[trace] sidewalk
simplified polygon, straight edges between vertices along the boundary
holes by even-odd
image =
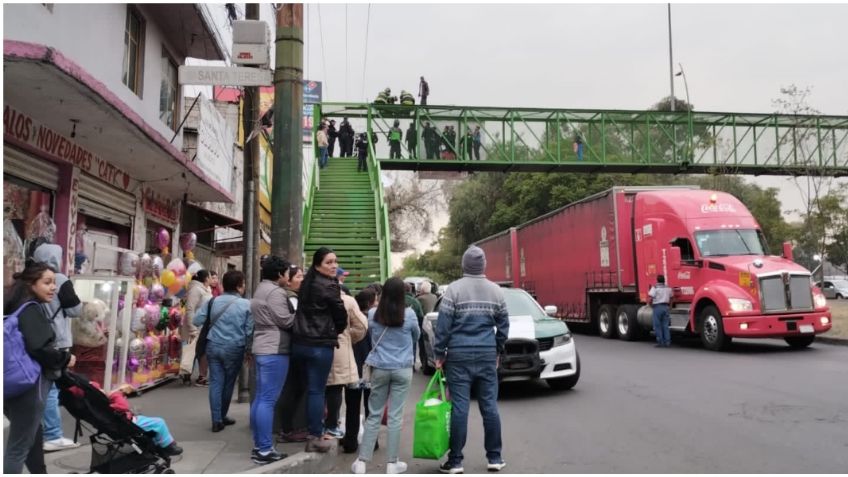
[[[208,388],[188,387],[173,381],[136,397],[131,398],[130,403],[138,414],[163,417],[180,446],[184,448],[184,454],[172,460],[172,469],[177,473],[205,473],[226,474],[246,472],[257,473],[330,473],[335,465],[336,449],[325,455],[304,452],[305,443],[278,444],[276,449],[290,456],[282,461],[265,466],[258,466],[250,460],[252,437],[249,427],[249,404],[232,402],[229,415],[238,422],[219,433],[212,433],[208,402]],[[46,454],[45,457],[49,473],[88,473],[91,451],[88,444],[77,449]],[[63,410],[63,425],[66,437],[73,438],[75,420]],[[90,433],[86,431],[84,423],[84,437],[80,438],[81,443],[87,444]]]

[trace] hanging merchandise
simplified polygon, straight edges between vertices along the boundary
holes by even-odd
[[[54,243],[56,230],[56,226],[49,212],[49,206],[46,204],[42,204],[39,212],[28,225],[26,231],[26,238],[25,249],[29,254],[42,243]]]
[[[13,282],[12,276],[24,269],[25,259],[23,243],[11,220],[7,214],[4,220],[3,233],[3,254],[4,258],[3,265],[4,276],[3,283],[4,288]]]
[[[180,236],[180,246],[184,254],[187,261],[191,262],[194,258],[193,250],[197,243],[197,237],[195,233],[186,233],[181,235]]]
[[[168,230],[163,227],[158,230],[156,237],[156,242],[158,247],[161,251],[162,255],[165,256],[169,255],[170,233]]]
[[[85,247],[87,230],[87,226],[83,223],[78,226],[75,238],[75,246],[74,269],[75,274],[84,274],[88,272],[88,268],[89,262]]]

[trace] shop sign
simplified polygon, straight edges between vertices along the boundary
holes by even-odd
[[[169,199],[151,188],[144,187],[142,201],[144,211],[153,218],[167,223],[168,224],[176,225],[179,219],[179,215],[180,201],[176,199]]]
[[[216,108],[213,103],[201,94],[200,101],[200,116],[198,128],[198,140],[196,156],[197,164],[209,178],[226,190],[230,191],[232,187],[233,159],[235,132],[229,126],[226,120]]]
[[[134,182],[128,173],[106,161],[82,146],[38,122],[34,119],[8,105],[4,105],[4,135],[5,139],[25,144],[48,157],[69,163],[89,174],[120,189],[128,190]]]

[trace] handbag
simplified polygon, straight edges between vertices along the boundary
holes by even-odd
[[[370,388],[373,368],[373,366],[368,364],[363,362],[363,368],[362,377],[360,381],[361,387],[365,387]],[[389,327],[385,327],[378,340],[366,358],[366,361],[374,351],[379,345]]]
[[[416,406],[414,425],[413,448],[413,457],[417,458],[439,460],[450,449],[450,421],[452,409],[452,404],[448,399],[444,383],[444,378],[442,369],[437,369]],[[438,388],[432,389],[437,382]]]
[[[199,334],[195,350],[195,354],[198,359],[205,355],[208,341],[208,334],[218,320],[237,299],[233,300],[229,303],[213,318],[211,314],[212,305],[214,301],[215,297],[214,297],[209,300],[207,307],[207,318],[203,325]]]

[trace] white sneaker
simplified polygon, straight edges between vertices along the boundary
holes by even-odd
[[[62,437],[61,438],[43,442],[43,450],[46,452],[50,452],[59,451],[63,450],[76,448],[80,447],[80,444],[73,441],[73,440]]]
[[[388,474],[400,474],[406,472],[408,467],[406,463],[401,461],[399,461],[392,463],[387,463],[387,467],[386,472]]]
[[[356,474],[365,474],[366,472],[366,463],[363,461],[357,458],[353,463],[351,466],[351,473]]]
[[[505,468],[506,467],[506,463],[502,460],[501,461],[493,463],[489,462],[486,469],[490,472],[498,472]]]

